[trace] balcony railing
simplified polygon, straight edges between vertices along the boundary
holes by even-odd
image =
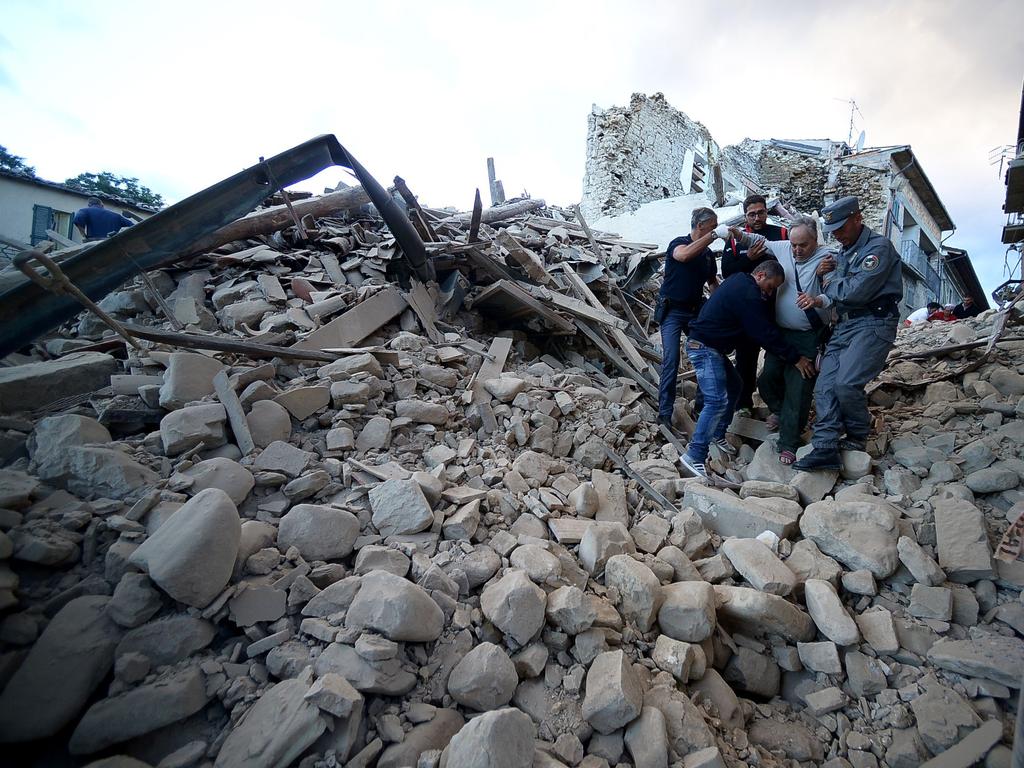
[[[937,297],[941,294],[941,276],[931,265],[927,254],[920,248],[918,244],[910,240],[901,242],[901,255],[904,262],[925,281],[930,293]]]

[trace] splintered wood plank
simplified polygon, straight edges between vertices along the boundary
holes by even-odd
[[[658,396],[658,389],[649,379],[633,367],[628,361],[618,354],[599,332],[584,321],[577,321],[577,326],[600,350],[615,366],[632,379],[649,395],[657,402]]]
[[[435,303],[426,285],[414,279],[412,289],[403,295],[409,305],[415,313],[431,342],[438,343],[443,340],[443,336],[435,324],[436,318]]]
[[[503,229],[498,234],[496,239],[508,252],[510,257],[524,270],[531,279],[543,285],[549,285],[553,283],[553,279],[546,269],[538,256],[518,242],[508,231]]]
[[[632,342],[621,329],[615,328],[611,333],[613,340],[633,367],[639,372],[647,372],[657,378],[657,371],[645,360]],[[568,263],[562,263],[562,271],[574,291],[596,308],[606,311],[603,305],[589,287]]]
[[[502,319],[537,318],[552,326],[556,332],[570,335],[575,333],[575,326],[565,318],[547,307],[513,282],[505,280],[501,280],[485,288],[474,298],[473,305],[493,315],[500,315]]]
[[[227,370],[221,370],[215,376],[213,382],[217,397],[225,409],[237,445],[243,456],[247,455],[255,450],[256,446],[250,432],[246,417],[243,408],[237,395],[229,380]]]
[[[613,329],[623,330],[628,327],[628,323],[606,311],[602,308],[598,308],[578,299],[572,298],[548,289],[519,282],[520,287],[536,298],[553,304],[558,308],[578,317],[595,322]]]
[[[389,287],[357,305],[312,333],[304,339],[294,344],[292,348],[311,350],[352,346],[364,339],[397,316],[407,308],[408,304],[397,288]]]
[[[512,346],[512,339],[507,337],[497,337],[492,340],[488,353],[490,357],[485,359],[478,372],[471,388],[473,395],[472,403],[478,405],[490,401],[490,394],[484,389],[483,382],[499,377],[503,370]]]

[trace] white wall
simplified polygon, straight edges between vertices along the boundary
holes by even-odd
[[[78,209],[87,206],[88,194],[78,194],[4,176],[0,176],[0,235],[13,239],[26,244],[30,244],[34,205],[47,206],[56,210],[74,214]],[[129,210],[143,218],[147,218],[151,213],[135,208],[104,201],[104,206],[119,213]],[[82,239],[76,229],[71,239],[78,242]]]

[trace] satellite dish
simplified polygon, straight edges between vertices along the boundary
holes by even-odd
[[[859,135],[856,143],[855,150],[857,153],[863,149],[865,141],[865,132],[862,130]]]

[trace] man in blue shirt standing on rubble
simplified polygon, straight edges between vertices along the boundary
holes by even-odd
[[[85,242],[90,242],[104,239],[117,232],[122,228],[131,226],[133,222],[126,217],[111,210],[106,209],[98,198],[93,197],[88,199],[87,207],[79,209],[74,216],[73,223],[82,235]]]

